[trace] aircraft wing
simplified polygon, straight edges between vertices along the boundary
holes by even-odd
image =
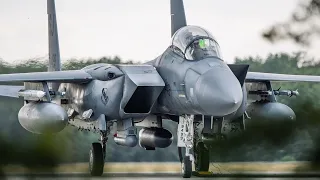
[[[254,82],[273,81],[284,81],[291,82],[289,81],[300,82],[320,82],[320,76],[303,75],[299,75],[281,74],[270,73],[252,72],[248,72],[245,80],[247,82]]]
[[[83,82],[87,82],[91,80],[92,79],[91,75],[82,70],[72,70],[68,71],[62,71],[42,72],[23,73],[5,74],[0,75],[0,82],[66,82],[73,83],[79,82],[77,83]]]

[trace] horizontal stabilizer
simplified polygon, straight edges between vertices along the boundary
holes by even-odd
[[[4,96],[9,97],[19,98],[18,91],[19,93],[19,91],[24,89],[24,86],[16,86],[4,85],[0,85],[0,96]]]
[[[77,82],[87,82],[91,80],[92,79],[91,75],[82,70],[73,70],[69,71],[63,71],[43,72],[22,73],[8,74],[4,74],[0,75],[0,82],[70,82],[68,83]]]
[[[300,82],[320,82],[320,76],[302,75],[298,75],[282,74],[268,73],[252,72],[248,72],[246,78],[246,82],[252,82],[271,81],[286,81],[291,82],[289,81]]]

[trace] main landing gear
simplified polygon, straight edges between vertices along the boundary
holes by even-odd
[[[194,157],[192,153],[192,152],[194,145],[194,130],[193,126],[194,116],[192,115],[189,116],[187,115],[183,116],[179,116],[178,132],[177,130],[178,144],[177,143],[178,149],[179,157],[181,164],[181,171],[183,178],[190,178],[192,175],[192,162],[194,161]],[[182,154],[182,149],[186,150],[185,151],[184,156]]]
[[[103,131],[101,133],[101,142],[98,142],[92,143],[91,149],[89,153],[89,170],[91,175],[94,176],[100,176],[103,174],[105,158],[106,154],[106,143],[108,138],[107,137],[107,133]]]

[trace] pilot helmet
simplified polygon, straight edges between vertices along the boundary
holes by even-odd
[[[191,60],[195,60],[202,59],[208,56],[208,52],[209,50],[207,45],[206,44],[205,40],[200,38],[198,39],[199,36],[195,36],[194,38],[195,40],[191,43],[187,49],[186,55],[188,54],[189,57],[185,57]]]

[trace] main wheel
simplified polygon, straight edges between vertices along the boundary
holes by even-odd
[[[93,176],[101,176],[103,174],[104,164],[104,156],[103,149],[101,143],[92,143],[92,146],[89,155],[90,160],[89,161],[89,166],[90,174]]]
[[[190,178],[192,174],[192,163],[189,156],[185,156],[183,160],[182,166],[181,170],[182,168],[182,172],[183,178]]]
[[[202,143],[198,143],[197,147],[196,145],[195,160],[195,170],[198,171],[207,171],[209,170],[210,160],[209,151],[204,145],[204,143],[200,142]]]

